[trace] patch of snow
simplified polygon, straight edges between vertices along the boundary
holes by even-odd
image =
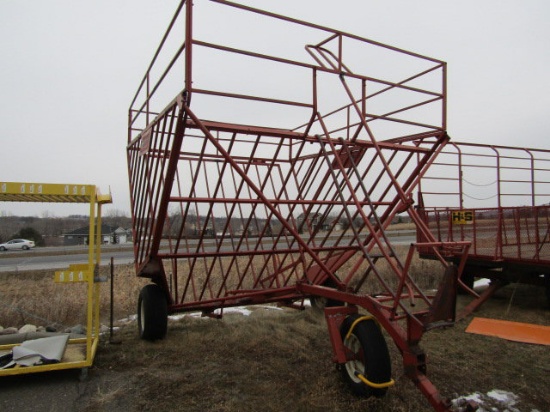
[[[240,314],[244,316],[250,316],[252,313],[252,311],[246,307],[242,306],[238,307],[223,308],[223,314]],[[199,318],[203,318],[202,312],[190,312],[192,313],[170,315],[168,318],[171,320],[177,321],[185,317]],[[268,310],[272,310],[281,311],[285,309],[279,307],[266,305],[258,305],[253,308],[260,308]],[[221,309],[216,309],[213,313],[217,315],[221,314]]]
[[[490,279],[482,278],[474,282],[473,289],[474,291],[478,292],[482,292],[489,287],[490,283],[491,283]]]
[[[104,329],[104,325],[101,326],[100,335],[104,336],[105,335],[110,334],[110,328],[105,326],[106,329]],[[117,326],[113,326],[113,332],[116,332],[120,330],[120,327]]]
[[[250,316],[252,312],[246,307],[242,306],[240,307],[232,307],[223,309],[223,314],[227,314],[234,313],[241,314],[245,316]],[[169,320],[178,321],[184,318],[184,317],[201,318],[203,317],[202,312],[191,312],[189,313],[169,315],[168,318]],[[280,307],[269,305],[254,305],[254,308],[259,308],[267,310],[283,311],[285,309]],[[137,320],[137,315],[135,314],[128,317],[119,320],[120,323],[125,323],[132,322]],[[213,313],[217,315],[221,314],[221,309],[216,309]]]
[[[117,322],[126,323],[132,322],[137,320],[137,314],[133,314],[126,318],[121,319]]]
[[[283,311],[284,309],[280,307],[274,306],[262,305],[258,305],[254,307],[261,308],[269,310],[274,310]]]
[[[505,403],[509,405],[515,405],[518,398],[518,396],[510,392],[499,390],[493,390],[489,392],[488,391],[487,395],[492,398],[500,402]]]
[[[241,314],[245,316],[249,316],[252,312],[245,307],[233,307],[229,308],[223,308],[223,315],[233,313]],[[190,312],[192,313],[170,315],[168,318],[175,321],[179,320],[187,316],[194,318],[203,318],[202,312]],[[217,309],[212,313],[218,315],[222,312],[221,309]]]
[[[483,396],[481,394],[476,392],[472,394],[460,397],[452,400],[452,406],[454,411],[460,412],[464,410],[468,402],[468,401],[472,401],[479,405],[483,403],[481,396]]]
[[[482,403],[482,394],[478,393],[473,393],[462,398],[462,399],[476,401],[474,402],[481,403]]]
[[[179,320],[185,317],[200,318],[202,317],[202,313],[200,312],[190,312],[192,313],[181,314],[171,315],[170,314],[169,319],[174,320]]]
[[[478,412],[519,412],[521,411],[514,406],[520,398],[514,393],[496,389],[495,389],[485,394],[477,392],[472,394],[460,397],[452,400],[453,408],[458,412],[463,411],[467,401],[473,401],[479,405]],[[530,412],[540,412],[535,409]]]
[[[245,316],[249,316],[252,312],[248,309],[245,307],[230,307],[232,308],[227,308],[223,309],[223,313],[225,314],[236,313],[241,314]],[[218,315],[222,313],[222,309],[217,309],[213,312]]]
[[[187,315],[185,314],[177,314],[175,315],[171,315],[167,317],[171,320],[177,321],[185,317]],[[196,313],[198,314],[199,317],[200,315],[200,313]],[[192,314],[188,315],[190,316],[194,315]]]

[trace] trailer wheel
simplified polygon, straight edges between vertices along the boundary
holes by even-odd
[[[168,308],[165,294],[159,286],[155,284],[148,284],[141,289],[138,301],[138,326],[140,338],[146,340],[154,341],[165,337],[167,330],[167,324]]]
[[[311,305],[315,312],[318,313],[324,314],[324,308],[329,307],[344,306],[344,302],[319,296],[311,296],[310,299]],[[329,277],[321,286],[329,287],[336,289],[338,285]]]
[[[360,318],[360,315],[355,314],[346,318],[342,324],[341,329],[341,335],[344,346],[354,354],[354,357],[341,366],[341,372],[344,379],[349,385],[353,393],[359,396],[366,397],[374,396],[379,397],[384,396],[391,381],[391,365],[390,358],[386,342],[378,324],[372,319],[367,319],[359,321],[353,328],[352,332],[347,336],[350,329],[356,320]],[[379,385],[384,387],[376,387],[368,385],[359,376],[359,375],[375,385]]]

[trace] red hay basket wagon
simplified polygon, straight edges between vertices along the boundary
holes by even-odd
[[[469,247],[469,241],[438,241],[412,204],[419,181],[449,141],[446,131],[446,63],[335,30],[225,1],[183,1],[179,6],[130,106],[127,147],[137,274],[152,280],[140,293],[138,315],[140,335],[145,339],[161,339],[167,331],[167,314],[201,310],[205,315],[220,316],[225,308],[240,305],[275,303],[301,308],[306,298],[326,302],[325,314],[334,355],[352,389],[360,395],[382,396],[392,384],[389,356],[382,329],[386,331],[402,353],[405,370],[436,410],[448,410],[449,405],[426,376],[426,357],[419,344],[424,331],[454,322],[457,280]],[[431,250],[442,263],[438,292],[427,294],[409,272],[411,261],[418,248]],[[412,244],[404,257],[397,253],[386,230],[399,213],[406,213],[424,236],[422,243]],[[238,37],[239,27],[244,27],[255,36]],[[445,255],[460,256],[456,265],[446,262]]]

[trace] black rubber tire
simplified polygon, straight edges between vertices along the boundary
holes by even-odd
[[[4,247],[0,247],[0,251],[6,251],[6,248]]]
[[[341,371],[343,378],[350,387],[353,393],[362,397],[371,397],[369,396],[381,397],[386,394],[388,388],[374,388],[366,384],[357,377],[357,374],[362,374],[365,378],[371,382],[380,384],[389,382],[391,379],[391,362],[387,345],[379,326],[374,320],[370,319],[360,321],[354,328],[349,338],[345,338],[354,321],[360,317],[357,313],[347,317],[342,324],[341,329],[341,335],[344,346],[353,351],[356,355],[356,359],[348,361],[347,363],[341,365]]]
[[[22,246],[22,249],[25,250],[29,250],[29,247],[25,245],[26,246]]]
[[[168,306],[166,296],[163,290],[157,284],[148,284],[141,289],[138,301],[138,311],[137,309],[139,335],[141,339],[152,341],[165,338],[167,330]]]

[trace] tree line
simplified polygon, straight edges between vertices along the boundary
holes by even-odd
[[[10,216],[0,216],[0,243],[6,242],[11,239],[22,238],[34,241],[37,246],[57,246],[63,243],[62,235],[75,230],[89,225],[89,217],[85,215],[70,215],[72,216],[60,217]],[[127,228],[131,228],[131,218],[117,211],[116,213],[109,213],[102,218],[102,223],[111,226]]]

